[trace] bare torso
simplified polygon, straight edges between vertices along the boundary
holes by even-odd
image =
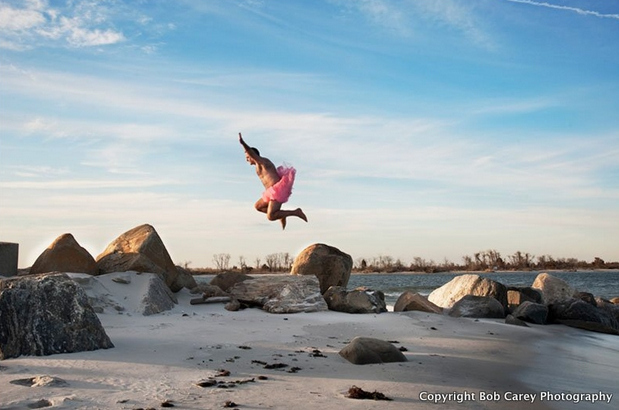
[[[270,160],[266,158],[262,157],[262,161],[255,163],[256,172],[264,187],[268,188],[274,185],[281,179],[274,164]]]

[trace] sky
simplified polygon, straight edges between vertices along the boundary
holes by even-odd
[[[561,258],[619,261],[619,0],[284,0],[155,0],[127,1],[0,0],[0,241],[19,243],[19,267],[28,267],[58,236],[68,232],[96,258],[118,235],[145,222],[155,227],[175,263],[192,267],[214,267],[213,255],[229,253],[231,266],[243,259],[250,265],[275,253],[297,254],[312,243],[326,243],[350,254],[355,262],[387,255],[409,265],[415,258],[462,263],[462,257],[493,248],[506,258],[518,251]],[[286,162],[298,169],[293,195],[283,209],[303,208],[310,222],[291,217],[285,231],[252,208],[264,189],[238,143],[238,133],[277,165]]]

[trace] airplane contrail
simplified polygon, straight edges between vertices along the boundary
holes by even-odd
[[[552,4],[545,2],[540,2],[529,0],[506,0],[511,2],[531,5],[536,6],[562,10],[575,12],[582,15],[589,15],[601,18],[606,18],[619,19],[619,14],[606,14],[595,11],[587,10],[575,7],[558,5]]]

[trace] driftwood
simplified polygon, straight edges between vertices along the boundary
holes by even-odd
[[[191,305],[203,304],[216,303],[225,303],[229,302],[233,299],[232,298],[228,296],[220,296],[216,297],[211,297],[205,298],[203,297],[191,299],[190,302]]]

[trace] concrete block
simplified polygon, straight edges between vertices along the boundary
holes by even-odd
[[[18,272],[18,260],[19,244],[15,243],[4,242],[0,242],[0,275],[5,276],[16,276]]]

